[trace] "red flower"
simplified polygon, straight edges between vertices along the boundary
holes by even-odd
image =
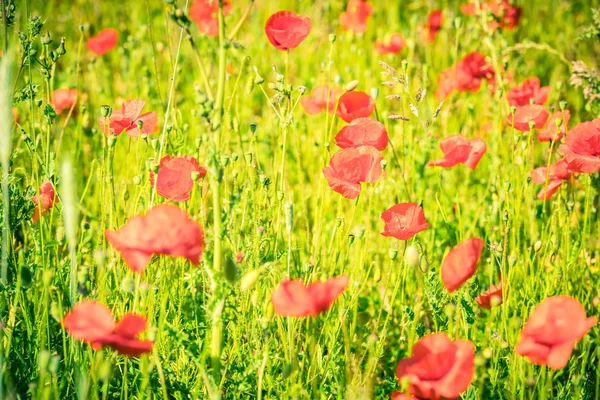
[[[495,30],[499,28],[510,30],[516,28],[520,20],[522,9],[519,7],[512,6],[508,0],[503,0],[501,1],[495,0],[485,3],[481,3],[479,9],[475,3],[469,3],[461,6],[461,11],[467,15],[478,15],[485,11],[488,11],[496,18],[488,24],[491,30]]]
[[[457,90],[461,92],[475,92],[479,90],[483,79],[488,80],[492,85],[494,81],[495,72],[492,66],[488,63],[483,55],[477,52],[472,52],[467,55],[454,66],[443,71],[437,76],[438,87],[436,94],[437,99],[441,101],[450,94],[453,90]]]
[[[491,285],[488,290],[487,290],[480,295],[475,298],[475,300],[481,307],[486,309],[490,309],[494,306],[498,306],[498,305],[502,304],[503,300],[502,289],[502,281],[498,286],[494,285]]]
[[[199,32],[209,37],[218,36],[218,22],[219,0],[195,0],[190,7],[189,12],[190,19],[196,22]],[[230,0],[224,0],[223,13],[224,15],[228,15],[231,10]]]
[[[140,340],[136,338],[140,333],[146,330],[147,323],[145,318],[134,314],[126,314],[117,325],[109,309],[96,301],[84,300],[76,305],[63,319],[63,326],[73,338],[87,342],[97,351],[104,346],[110,346],[119,353],[128,356],[137,357],[152,350],[153,342],[146,340]]]
[[[540,105],[526,105],[524,106],[517,107],[514,116],[514,128],[519,131],[524,132],[529,132],[529,122],[531,121],[535,122],[534,129],[538,129],[544,126],[548,118],[548,113],[544,107]],[[513,127],[513,115],[511,112],[507,118],[508,125]]]
[[[367,20],[372,13],[374,8],[367,0],[350,0],[348,4],[345,12],[341,14],[340,19],[344,31],[347,31],[359,34],[360,33],[364,33],[367,29]]]
[[[539,192],[538,197],[541,200],[547,200],[552,197],[561,185],[563,180],[568,180],[572,174],[565,159],[561,159],[554,164],[550,166],[549,171],[547,166],[544,166],[536,168],[531,172],[532,180],[537,184],[545,184],[548,179],[548,184]]]
[[[451,341],[445,333],[437,333],[422,337],[413,347],[413,357],[403,359],[399,362],[396,372],[396,376],[399,380],[408,379],[410,393],[421,399],[451,399],[456,398],[468,388],[473,378],[474,370],[474,357],[475,347],[469,340],[459,340]]]
[[[391,400],[418,400],[418,399],[410,395],[408,395],[401,393],[397,391],[393,391],[391,395]]]
[[[539,131],[538,132],[538,140],[541,142],[550,142],[554,141],[556,142],[566,135],[567,130],[570,119],[570,110],[565,110],[563,115],[563,112],[559,111],[554,112],[547,120],[545,128]],[[555,122],[557,118],[562,118],[563,120],[560,128],[557,128]]]
[[[536,77],[532,77],[523,82],[521,85],[513,87],[508,91],[507,96],[508,101],[511,106],[524,106],[530,104],[530,100],[533,99],[535,104],[542,105],[546,102],[551,88],[550,86],[540,87],[540,80]]]
[[[146,103],[141,100],[128,100],[123,103],[121,110],[113,110],[109,123],[109,131],[119,136],[124,130],[130,137],[137,137],[141,134],[151,134],[158,122],[158,115],[154,112],[141,113]],[[101,131],[105,133],[104,122],[104,118],[100,116],[99,123]],[[142,122],[141,132],[138,128],[138,121]],[[109,132],[106,133],[108,137]]]
[[[55,202],[59,202],[59,198],[55,193],[54,187],[50,181],[46,181],[41,184],[39,191],[39,195],[32,198],[32,200],[36,205],[32,219],[32,223],[35,223],[39,220],[40,216],[46,212],[53,207]]]
[[[470,238],[458,244],[450,251],[442,262],[441,271],[441,275],[444,285],[450,293],[454,292],[475,274],[478,260],[479,260],[484,244],[483,240],[479,238]]]
[[[560,146],[560,149],[564,154],[569,169],[573,172],[594,173],[600,170],[600,137],[600,119],[594,119],[593,121],[581,123],[570,130],[567,136],[565,144]]]
[[[340,88],[334,87],[330,87],[327,85],[321,85],[314,88],[311,93],[311,96],[303,96],[301,99],[301,103],[306,113],[313,115],[319,114],[322,110],[328,110],[329,113],[333,112],[335,107],[338,96],[342,94],[343,90]]]
[[[380,233],[384,236],[389,236],[394,237],[400,240],[408,240],[418,233],[430,227],[425,218],[423,209],[416,203],[409,202],[407,203],[396,204],[381,214],[381,219],[385,222],[384,231]]]
[[[98,56],[100,56],[108,52],[116,46],[118,39],[118,31],[113,28],[106,28],[98,33],[98,34],[88,39],[87,44],[88,49],[93,53]]]
[[[169,200],[177,202],[186,201],[190,199],[190,193],[193,188],[194,182],[192,179],[192,173],[197,171],[199,179],[206,175],[206,169],[200,166],[195,158],[190,156],[184,156],[176,157],[166,156],[161,159],[158,174],[156,186],[158,194]],[[154,173],[150,172],[150,183],[154,186]]]
[[[154,254],[184,257],[195,265],[199,264],[204,244],[203,232],[199,224],[189,218],[185,211],[171,205],[160,205],[153,208],[144,216],[137,216],[129,220],[126,224],[116,231],[105,230],[105,235],[107,240],[115,250],[119,251],[129,268],[135,272],[142,273]]]
[[[282,316],[305,317],[310,315],[314,317],[323,312],[328,310],[337,297],[346,289],[350,278],[346,275],[342,275],[323,282],[318,281],[305,286],[300,278],[294,281],[284,280],[275,291],[271,294],[271,298],[275,313]]]
[[[353,91],[351,92],[346,92],[340,96],[337,112],[337,115],[345,121],[349,123],[356,118],[369,117],[375,109],[375,101],[371,96],[364,92],[357,92]]]
[[[375,147],[377,150],[382,151],[387,147],[389,138],[385,126],[381,123],[379,121],[368,118],[358,118],[353,120],[350,124],[342,128],[335,137],[336,143],[340,148],[345,148],[358,147],[368,145]]]
[[[404,47],[406,43],[402,35],[398,33],[394,33],[383,40],[376,40],[374,44],[375,50],[378,54],[382,55],[393,54],[398,54]]]
[[[442,27],[443,19],[443,14],[442,10],[436,9],[438,10],[432,10],[428,17],[427,25],[426,27],[428,38],[428,43],[434,43],[435,38]]]
[[[487,148],[485,142],[479,138],[475,138],[470,140],[459,134],[445,138],[440,142],[440,146],[444,154],[443,158],[429,162],[428,166],[440,166],[445,168],[449,168],[461,163],[474,170],[485,153]]]
[[[61,114],[63,110],[72,108],[71,107],[75,104],[77,99],[78,93],[76,89],[57,89],[52,93],[52,97],[51,101],[54,108],[57,114]]]
[[[534,310],[521,333],[521,338],[515,349],[516,353],[527,358],[534,363],[547,366],[554,369],[561,369],[566,366],[571,355],[574,346],[577,341],[583,338],[586,334],[597,321],[596,317],[586,318],[585,308],[575,299],[568,296],[555,296],[543,300]]]
[[[333,190],[339,193],[344,197],[350,199],[354,199],[360,194],[361,188],[360,182],[375,182],[380,178],[382,173],[381,162],[383,158],[380,152],[375,148],[371,146],[362,146],[360,147],[344,149],[332,156],[329,167],[326,167],[322,170],[329,185]]]
[[[311,21],[309,17],[298,15],[290,11],[280,11],[271,15],[267,21],[265,27],[265,31],[268,39],[273,46],[279,50],[284,51],[296,47],[301,44],[311,31]]]

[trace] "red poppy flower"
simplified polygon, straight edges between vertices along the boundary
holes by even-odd
[[[349,123],[353,120],[359,118],[365,118],[371,115],[375,108],[375,101],[368,93],[357,91],[359,92],[354,91],[350,92],[346,92],[340,96],[337,112],[337,115],[345,121]]]
[[[141,113],[146,103],[141,100],[128,100],[123,103],[121,110],[113,110],[109,123],[109,131],[119,136],[124,130],[130,137],[137,137],[141,134],[151,134],[158,122],[158,115],[154,112]],[[99,123],[101,131],[105,132],[104,123],[104,117],[99,117]],[[138,121],[142,122],[141,132],[138,127]]]
[[[577,341],[583,338],[586,334],[597,321],[596,317],[586,318],[585,308],[575,299],[568,296],[554,296],[544,300],[534,309],[521,333],[521,338],[515,349],[516,353],[527,358],[534,363],[547,366],[554,369],[561,369],[566,366],[571,355],[574,346]]]
[[[394,33],[383,40],[376,40],[374,44],[375,50],[378,54],[382,55],[393,54],[398,54],[404,47],[406,43],[402,35],[398,33]]]
[[[318,281],[305,286],[301,279],[293,280],[295,281],[284,280],[275,291],[271,294],[271,298],[275,313],[282,316],[305,317],[310,315],[314,317],[323,312],[328,310],[337,297],[346,289],[350,278],[346,275],[342,275],[322,282]]]
[[[423,209],[416,203],[409,202],[395,205],[390,208],[380,215],[385,224],[384,231],[380,233],[384,236],[389,236],[394,237],[400,240],[408,240],[418,233],[430,227],[425,218]]]
[[[204,238],[202,230],[199,224],[189,218],[186,212],[173,205],[160,205],[153,208],[144,216],[137,216],[129,220],[126,224],[116,231],[105,230],[105,236],[107,240],[115,250],[119,251],[129,268],[135,272],[142,273],[154,254],[184,257],[195,265],[199,264],[204,244]]]
[[[210,37],[218,36],[218,22],[219,0],[194,0],[189,10],[189,15],[190,19],[196,22],[198,29],[200,33]],[[223,15],[228,15],[231,10],[230,0],[224,0],[223,11]]]
[[[567,130],[571,115],[569,110],[565,110],[563,116],[563,112],[559,111],[554,112],[548,119],[545,126],[543,130],[538,131],[538,140],[541,142],[552,142],[553,140],[556,142],[566,135]],[[557,128],[555,122],[557,118],[562,118],[563,121],[560,127],[561,128]]]
[[[564,154],[569,169],[573,172],[594,173],[600,170],[600,137],[600,119],[594,119],[593,121],[581,123],[570,130],[567,136],[565,144],[560,146],[560,149]]]
[[[200,179],[206,175],[206,169],[200,166],[198,162],[194,157],[188,156],[173,157],[169,156],[161,158],[156,186],[158,194],[169,200],[177,202],[186,201],[190,199],[190,193],[193,188],[194,182],[192,179],[192,173],[197,171]],[[154,173],[150,172],[150,183],[154,186]]]
[[[152,350],[153,342],[146,340],[140,340],[135,338],[146,329],[147,322],[145,318],[134,314],[126,314],[117,325],[109,309],[96,301],[84,300],[76,305],[63,319],[63,325],[72,338],[88,342],[96,351],[105,346],[110,346],[119,353],[128,356],[137,357]]]
[[[442,27],[443,19],[443,14],[442,10],[436,9],[437,10],[432,10],[428,17],[428,19],[426,27],[428,39],[429,44],[434,43],[435,38]]]
[[[418,399],[412,396],[398,392],[399,391],[393,391],[391,395],[391,400],[418,400]]]
[[[548,179],[548,185],[539,192],[538,198],[542,200],[547,200],[553,196],[561,185],[563,180],[568,180],[572,174],[565,159],[561,159],[554,164],[550,166],[549,171],[547,166],[543,166],[536,168],[531,172],[532,180],[537,184],[545,184]]]
[[[311,21],[309,17],[298,15],[290,11],[280,11],[271,15],[267,21],[265,27],[265,31],[268,39],[273,46],[279,50],[284,51],[296,47],[301,44],[311,31]]]
[[[373,5],[365,0],[350,0],[348,4],[345,12],[341,14],[340,19],[344,31],[352,32],[358,34],[366,32],[367,28],[367,22],[374,9]]]
[[[450,293],[454,292],[475,274],[478,261],[481,255],[484,244],[483,240],[479,238],[470,238],[456,245],[447,255],[442,262],[441,271],[441,277],[444,285]]]
[[[490,309],[494,306],[501,305],[503,301],[502,288],[502,281],[498,286],[495,285],[491,285],[488,290],[487,290],[480,295],[475,298],[475,300],[481,307],[486,309]]]
[[[475,138],[470,140],[459,134],[445,138],[440,142],[440,146],[444,154],[443,158],[429,162],[428,166],[440,166],[445,168],[449,168],[461,163],[474,170],[485,153],[487,148],[485,142],[479,138]]]
[[[521,85],[511,88],[507,93],[507,97],[508,101],[511,106],[522,106],[529,105],[532,98],[534,100],[534,104],[542,105],[547,101],[551,86],[540,87],[540,80],[536,77],[532,77],[523,82]]]
[[[118,39],[118,31],[113,28],[106,28],[98,33],[98,34],[88,39],[87,44],[88,49],[93,53],[98,56],[100,56],[108,52],[116,46]]]
[[[32,201],[36,204],[33,215],[32,219],[32,223],[36,223],[39,219],[41,215],[45,213],[53,207],[56,202],[59,202],[59,198],[55,193],[54,187],[50,181],[46,181],[41,184],[39,191],[39,195],[32,198]]]
[[[421,399],[455,399],[468,388],[473,378],[474,370],[474,357],[475,347],[469,340],[459,340],[451,341],[445,333],[437,333],[422,337],[413,347],[413,355],[409,358],[402,359],[397,366],[396,373],[398,380],[407,379],[409,383],[409,389],[410,393]]]
[[[328,110],[330,113],[334,111],[337,99],[343,92],[342,88],[330,87],[327,85],[321,85],[314,88],[311,92],[311,96],[303,96],[301,99],[301,103],[306,113],[313,115],[319,114],[322,110]]]
[[[461,11],[467,15],[476,15],[480,14],[484,11],[488,11],[496,18],[490,22],[488,26],[491,30],[495,30],[499,28],[511,30],[517,27],[522,13],[521,7],[517,7],[510,4],[509,0],[503,0],[501,1],[496,0],[480,4],[479,8],[476,3],[468,3],[461,6]]]
[[[479,90],[483,79],[488,80],[492,85],[494,81],[495,72],[492,66],[486,60],[485,56],[477,52],[473,52],[468,54],[454,66],[443,71],[437,76],[438,87],[436,91],[436,98],[441,101],[445,98],[454,90],[462,92],[475,92]]]
[[[549,114],[543,106],[539,105],[524,105],[516,108],[514,119],[514,128],[519,131],[524,132],[530,132],[529,122],[531,121],[535,122],[534,129],[538,129],[544,126],[544,125],[548,119]],[[509,126],[513,126],[513,115],[511,112],[506,119]]]
[[[354,199],[360,194],[361,188],[360,182],[375,182],[380,178],[382,173],[381,162],[383,158],[380,152],[375,148],[371,146],[362,146],[360,147],[344,149],[332,156],[329,167],[326,167],[322,170],[329,185],[333,190],[339,193],[344,197],[350,199]]]
[[[353,120],[350,124],[342,128],[335,137],[336,143],[340,148],[345,148],[358,147],[366,145],[372,146],[381,151],[387,147],[389,139],[387,131],[384,125],[378,121],[368,118],[358,118]]]
[[[52,97],[51,101],[54,108],[57,114],[61,114],[63,110],[71,108],[75,103],[77,99],[78,93],[76,89],[57,89],[52,93]]]

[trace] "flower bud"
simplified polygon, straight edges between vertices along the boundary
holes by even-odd
[[[560,101],[559,106],[561,111],[564,111],[567,107],[567,102],[565,101]]]
[[[350,92],[354,90],[358,87],[359,83],[359,81],[357,80],[353,80],[349,82],[344,86],[344,90],[347,92]]]
[[[64,55],[66,54],[65,41],[66,40],[65,37],[61,37],[61,42],[59,46],[56,50],[56,53],[60,56]]]
[[[378,88],[375,87],[370,89],[370,93],[371,97],[376,101],[379,95],[379,88]]]
[[[562,124],[564,119],[560,118],[560,117],[555,119],[555,124],[558,129]]]
[[[407,265],[413,268],[415,268],[419,266],[420,259],[420,255],[418,251],[414,246],[410,245],[406,250],[405,255],[405,261]]]
[[[530,129],[530,130],[534,128],[536,123],[534,122],[536,121],[530,120],[528,123],[528,125]]]
[[[136,121],[136,125],[139,131],[141,131],[143,127],[143,120],[140,119]]]
[[[242,277],[241,285],[240,287],[242,292],[245,292],[251,290],[255,285],[259,278],[261,273],[261,269],[255,269],[257,270],[252,270],[245,274],[243,278]]]
[[[45,34],[40,37],[41,43],[44,45],[48,45],[53,42],[52,41],[49,31],[48,33],[48,30]]]
[[[110,117],[112,113],[112,109],[110,106],[106,105],[102,105],[100,111],[101,109],[101,116],[105,118],[109,118]]]
[[[111,148],[115,146],[116,142],[117,136],[113,134],[110,134],[107,139],[107,143],[109,148]]]
[[[329,34],[328,38],[331,43],[334,43],[335,42],[337,38],[336,34]]]

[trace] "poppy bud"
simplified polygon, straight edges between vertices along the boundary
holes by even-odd
[[[111,134],[107,139],[107,143],[109,148],[115,147],[114,146],[116,142],[117,136],[113,134]]]
[[[561,101],[559,104],[559,106],[562,112],[563,111],[565,110],[567,106],[567,102],[565,101]]]
[[[418,251],[415,246],[410,245],[406,250],[405,255],[405,260],[406,264],[410,267],[415,268],[419,266],[420,256],[419,252]]]
[[[56,50],[56,53],[60,56],[65,55],[66,53],[65,43],[65,39],[63,36],[61,39],[61,42],[59,46]]]
[[[342,226],[343,220],[342,218],[336,218],[336,227],[339,228]]]
[[[511,115],[512,113],[514,118],[514,113],[516,112],[516,108],[518,107],[514,106],[511,106],[510,111],[511,111]]]
[[[376,101],[379,95],[379,88],[371,88],[370,90],[370,94],[373,99]]]
[[[136,121],[136,125],[139,131],[141,131],[143,127],[143,122],[141,119]]]
[[[200,175],[201,174],[197,171],[192,171],[190,174],[190,176],[191,180],[195,182],[199,179]]]
[[[348,237],[348,241],[349,245],[352,245],[355,239],[355,235],[354,234],[350,234]]]
[[[381,160],[380,164],[383,171],[384,170],[385,170],[387,165],[387,161],[385,160]]]
[[[134,176],[132,180],[133,182],[133,184],[138,185],[141,183],[141,177],[139,176]]]
[[[247,164],[250,165],[252,164],[253,156],[254,155],[250,152],[246,152],[244,153],[244,157],[245,159]]]
[[[278,191],[277,194],[277,198],[279,202],[283,201],[284,197],[284,192],[282,191]]]
[[[405,58],[403,61],[402,59],[401,65],[404,72],[406,72],[406,71],[408,67],[408,62]]]
[[[242,279],[240,287],[241,291],[244,292],[248,291],[254,287],[259,278],[261,273],[261,269],[255,269],[257,270],[248,271],[250,272],[246,273]]]
[[[160,143],[158,139],[153,139],[151,142],[151,146],[154,151],[157,151],[159,147]]]
[[[301,95],[305,94],[307,89],[303,86],[299,86],[297,89],[300,94]]]
[[[388,253],[391,260],[395,260],[396,259],[398,254],[398,250],[396,249],[390,249]]]
[[[359,81],[357,80],[353,80],[349,82],[344,86],[344,90],[347,92],[350,92],[354,90],[358,87],[359,83]]]
[[[534,127],[535,127],[536,123],[535,121],[531,120],[528,123],[528,125],[531,131]]]
[[[460,17],[455,17],[453,23],[454,21],[454,25],[457,30],[461,28],[462,26],[462,18]]]
[[[284,206],[284,210],[286,219],[285,223],[286,225],[286,229],[288,233],[292,231],[293,227],[294,212],[293,208],[293,204],[288,202]]]
[[[112,109],[110,106],[106,105],[102,105],[100,111],[101,109],[101,116],[105,118],[109,118],[110,117],[112,113]]]
[[[255,123],[251,123],[249,126],[250,130],[252,134],[255,134],[257,126]]]
[[[334,43],[336,41],[337,37],[335,34],[329,34],[328,38],[331,43]]]
[[[227,256],[223,265],[223,275],[226,280],[231,284],[234,284],[237,279],[238,271],[237,265],[235,263],[231,256]]]
[[[542,242],[539,240],[535,242],[534,247],[535,252],[537,252],[541,249],[542,245]]]
[[[558,129],[562,124],[564,119],[560,118],[560,117],[555,119],[555,124]]]

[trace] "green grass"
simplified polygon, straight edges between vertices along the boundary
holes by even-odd
[[[22,56],[17,31],[24,31],[41,55],[42,45],[26,29],[33,15],[40,15],[56,47],[64,35],[67,49],[45,81],[36,62],[24,62],[15,85],[16,93],[38,84],[37,94],[17,103],[20,123],[13,133],[9,175],[10,221],[2,218],[2,229],[9,234],[7,279],[0,294],[2,398],[64,399],[241,398],[387,399],[400,385],[393,374],[399,360],[410,355],[412,345],[425,334],[444,331],[453,339],[469,339],[476,345],[476,374],[463,399],[600,399],[600,338],[597,324],[577,345],[567,367],[557,372],[535,365],[514,353],[519,333],[534,306],[550,295],[567,294],[580,300],[589,316],[598,316],[600,224],[599,213],[600,177],[581,175],[544,205],[536,197],[539,187],[530,182],[528,171],[547,162],[547,146],[515,132],[503,122],[509,111],[505,98],[482,89],[476,93],[452,93],[428,130],[411,113],[402,88],[382,86],[380,59],[401,71],[405,59],[412,97],[422,87],[428,91],[418,110],[422,121],[430,120],[439,104],[434,95],[437,74],[473,50],[491,56],[497,71],[504,64],[516,83],[535,75],[552,88],[547,107],[554,110],[564,100],[572,114],[571,125],[597,117],[580,90],[569,85],[570,61],[579,60],[598,67],[598,40],[575,40],[592,21],[591,11],[598,1],[523,1],[524,15],[517,30],[491,35],[476,18],[461,15],[458,2],[393,2],[374,0],[375,12],[363,37],[342,33],[338,20],[344,1],[257,1],[234,40],[227,48],[222,124],[201,116],[213,106],[205,101],[204,84],[192,47],[161,1],[21,1],[17,3],[14,25],[8,28],[10,47],[16,50],[15,76]],[[275,81],[272,63],[293,87],[360,81],[357,91],[378,88],[377,114],[387,128],[398,158],[389,147],[382,154],[387,161],[386,176],[376,184],[365,184],[358,200],[346,200],[328,187],[321,170],[337,150],[333,138],[344,122],[325,114],[310,117],[298,106],[276,115],[266,96],[274,96],[268,84]],[[207,241],[201,267],[180,259],[156,256],[140,279],[104,241],[103,230],[117,227],[165,199],[153,195],[147,172],[161,155],[194,155],[209,172],[182,207],[203,226]],[[108,305],[118,317],[130,311],[148,316],[148,337],[156,342],[151,355],[129,360],[108,348],[98,351],[70,338],[60,325],[69,308],[72,267],[78,288],[76,299],[91,298]],[[274,316],[269,295],[290,270],[291,277],[310,281],[346,273],[351,284],[329,311],[315,319],[290,319]],[[145,140],[119,136],[114,147],[114,181],[101,179],[109,167],[97,121],[103,104],[120,107],[123,99],[145,99],[147,111],[158,112],[161,131]],[[469,237],[482,237],[486,244],[476,275],[459,291],[449,295],[440,280],[439,265],[451,247]],[[441,155],[437,140],[458,133],[473,138],[487,121],[494,127],[482,135],[489,149],[476,170],[427,168],[427,162]],[[306,41],[287,55],[268,44],[263,27],[269,14],[284,8],[311,17],[313,28]],[[380,214],[392,205],[408,201],[421,202],[431,227],[406,243],[382,236]],[[81,96],[70,119],[63,113],[52,124],[43,114],[51,92],[58,87],[77,87]],[[219,39],[200,37],[194,24],[191,31],[215,96],[219,83]],[[46,178],[54,180],[63,201],[32,225],[33,197]],[[94,58],[84,45],[91,32],[112,26],[120,31],[118,48],[103,56]],[[502,267],[507,291],[504,304],[490,311],[479,308],[473,299],[496,280]],[[444,26],[433,46],[423,43],[417,28],[426,22],[430,5],[445,10]],[[402,33],[409,44],[398,56],[377,56],[372,41],[394,31]],[[222,247],[223,261],[242,251],[236,284],[223,280],[216,243]],[[249,1],[235,1],[225,29],[235,27]],[[424,272],[407,264],[403,255],[409,245],[417,247]],[[258,269],[260,276],[251,290],[241,291],[240,278]],[[215,348],[212,334],[222,329],[222,349]],[[409,122],[386,119],[391,114],[406,115]],[[266,82],[255,86],[254,66]],[[404,95],[402,100],[386,100],[391,93]],[[333,44],[328,39],[330,32],[338,36]],[[462,17],[460,29],[452,18]]]

